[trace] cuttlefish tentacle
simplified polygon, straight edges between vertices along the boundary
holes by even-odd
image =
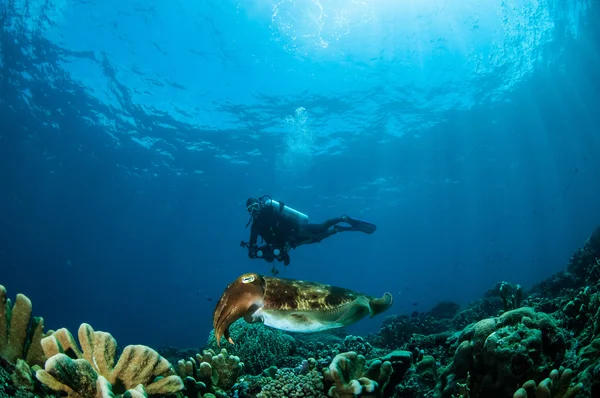
[[[246,274],[241,276],[234,281],[226,288],[217,305],[213,314],[213,325],[218,346],[223,335],[231,344],[235,344],[229,335],[229,326],[235,321],[252,313],[262,305],[264,294],[264,280],[260,275],[254,274]]]
[[[315,332],[350,325],[357,322],[368,314],[373,317],[389,309],[393,301],[391,293],[385,293],[380,299],[338,287],[306,281],[261,276],[257,274],[244,274],[231,283],[225,290],[215,309],[213,316],[213,324],[218,346],[223,335],[233,345],[233,341],[229,335],[229,326],[242,317],[248,322],[262,322],[269,326],[283,330],[299,332]]]

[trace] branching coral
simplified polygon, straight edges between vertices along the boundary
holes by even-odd
[[[313,358],[303,360],[300,365],[294,368],[288,368],[278,369],[274,366],[264,371],[262,375],[258,376],[242,376],[230,391],[229,396],[237,397],[278,398],[282,397],[295,398],[325,398],[323,375],[318,369],[318,361]]]
[[[120,394],[132,397],[157,394],[162,395],[174,393],[183,389],[183,382],[175,373],[169,362],[152,349],[142,345],[128,345],[117,360],[117,342],[109,333],[94,331],[90,325],[84,323],[80,326],[78,334],[81,350],[78,346],[70,332],[63,328],[42,339],[41,344],[44,352],[48,359],[45,364],[45,369],[36,371],[37,379],[55,391],[61,391],[69,397],[110,397]]]
[[[374,350],[370,343],[365,341],[365,339],[359,336],[348,335],[345,338],[343,343],[345,351],[353,351],[358,353],[367,357],[370,352]]]
[[[229,355],[224,347],[217,356],[213,350],[205,350],[202,355],[197,354],[195,359],[190,357],[187,361],[181,360],[178,363],[178,372],[181,378],[185,380],[187,396],[195,396],[199,393],[203,394],[210,393],[220,393],[225,390],[229,390],[235,383],[237,379],[242,373],[244,365],[237,356]]]
[[[11,307],[11,301],[7,297],[5,286],[0,285],[0,355],[15,365],[18,359],[22,359],[31,366],[37,365],[42,367],[46,358],[42,350],[41,343],[41,339],[53,332],[51,330],[46,334],[43,333],[44,323],[43,318],[39,317],[32,317],[32,303],[24,294],[17,294],[14,306]]]
[[[505,312],[516,309],[521,307],[523,297],[522,294],[522,289],[520,285],[514,286],[507,282],[502,282],[499,291],[503,304],[503,311]]]
[[[346,352],[336,356],[329,367],[324,373],[324,378],[335,383],[330,389],[327,395],[340,398],[347,397],[353,397],[356,395],[371,396],[375,397],[380,396],[384,385],[389,379],[393,369],[391,363],[387,361],[383,362],[379,360],[373,361],[367,370],[365,357],[354,352]]]
[[[579,333],[589,325],[594,334],[599,330],[594,322],[588,323],[589,320],[594,320],[596,314],[600,314],[600,298],[598,293],[592,294],[590,287],[588,286],[578,292],[576,296],[565,305],[562,312],[565,314],[565,325],[570,329],[572,329]]]
[[[309,370],[306,374],[296,374],[293,370],[289,369],[280,369],[276,371],[273,378],[265,378],[262,387],[261,392],[256,395],[257,398],[277,398],[281,397],[296,398],[325,398],[323,380],[322,375],[314,369]]]
[[[470,384],[471,382],[470,377],[470,373],[467,373],[467,378],[465,382],[466,383],[457,383],[457,384],[459,391],[458,395],[454,396],[453,394],[453,398],[470,398]]]
[[[555,369],[551,371],[549,377],[543,380],[537,385],[534,380],[530,380],[524,383],[523,386],[514,393],[513,398],[570,398],[575,396],[583,388],[583,384],[579,383],[573,386],[571,384],[574,375],[572,370],[562,368],[559,370]]]

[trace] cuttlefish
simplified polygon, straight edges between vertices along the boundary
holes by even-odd
[[[243,317],[248,323],[261,322],[270,327],[287,331],[312,333],[350,325],[356,323],[368,314],[373,317],[389,309],[392,304],[392,295],[387,292],[380,298],[372,297],[343,288],[307,281],[270,277],[252,273],[242,275],[228,285],[216,306],[213,316],[213,325],[218,346],[223,335],[229,343],[235,344],[229,334],[229,325]]]

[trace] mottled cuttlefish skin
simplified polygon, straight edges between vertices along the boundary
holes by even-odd
[[[218,346],[223,335],[229,343],[234,344],[229,334],[229,325],[243,317],[248,323],[261,322],[268,326],[287,331],[311,333],[350,325],[359,321],[368,314],[373,317],[389,309],[393,302],[392,295],[387,292],[379,299],[343,288],[307,281],[270,277],[252,273],[242,275],[228,285],[216,306],[213,316],[213,325]]]

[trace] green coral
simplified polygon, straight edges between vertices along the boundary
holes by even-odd
[[[600,395],[600,336],[587,345],[580,349],[577,356],[577,360],[574,364],[578,370],[576,378],[585,385],[589,387],[593,394]]]
[[[296,342],[293,337],[278,330],[270,328],[260,323],[248,323],[242,320],[238,320],[230,326],[230,334],[232,338],[237,344],[228,346],[228,352],[239,357],[244,364],[245,371],[251,375],[257,375],[271,366],[276,366],[280,367],[286,364],[287,358],[293,354],[296,348]],[[219,350],[212,330],[209,336],[208,343],[208,347],[215,350]]]
[[[583,389],[583,384],[579,383],[574,385],[571,384],[574,374],[571,369],[560,368],[559,370],[555,369],[551,371],[549,377],[544,379],[537,386],[534,380],[530,380],[524,383],[523,386],[514,393],[513,398],[570,398],[576,396],[578,392]]]
[[[34,391],[35,388],[34,383],[33,374],[31,369],[27,363],[23,359],[18,359],[15,365],[15,369],[12,375],[11,374],[11,379],[14,385],[29,391]]]

